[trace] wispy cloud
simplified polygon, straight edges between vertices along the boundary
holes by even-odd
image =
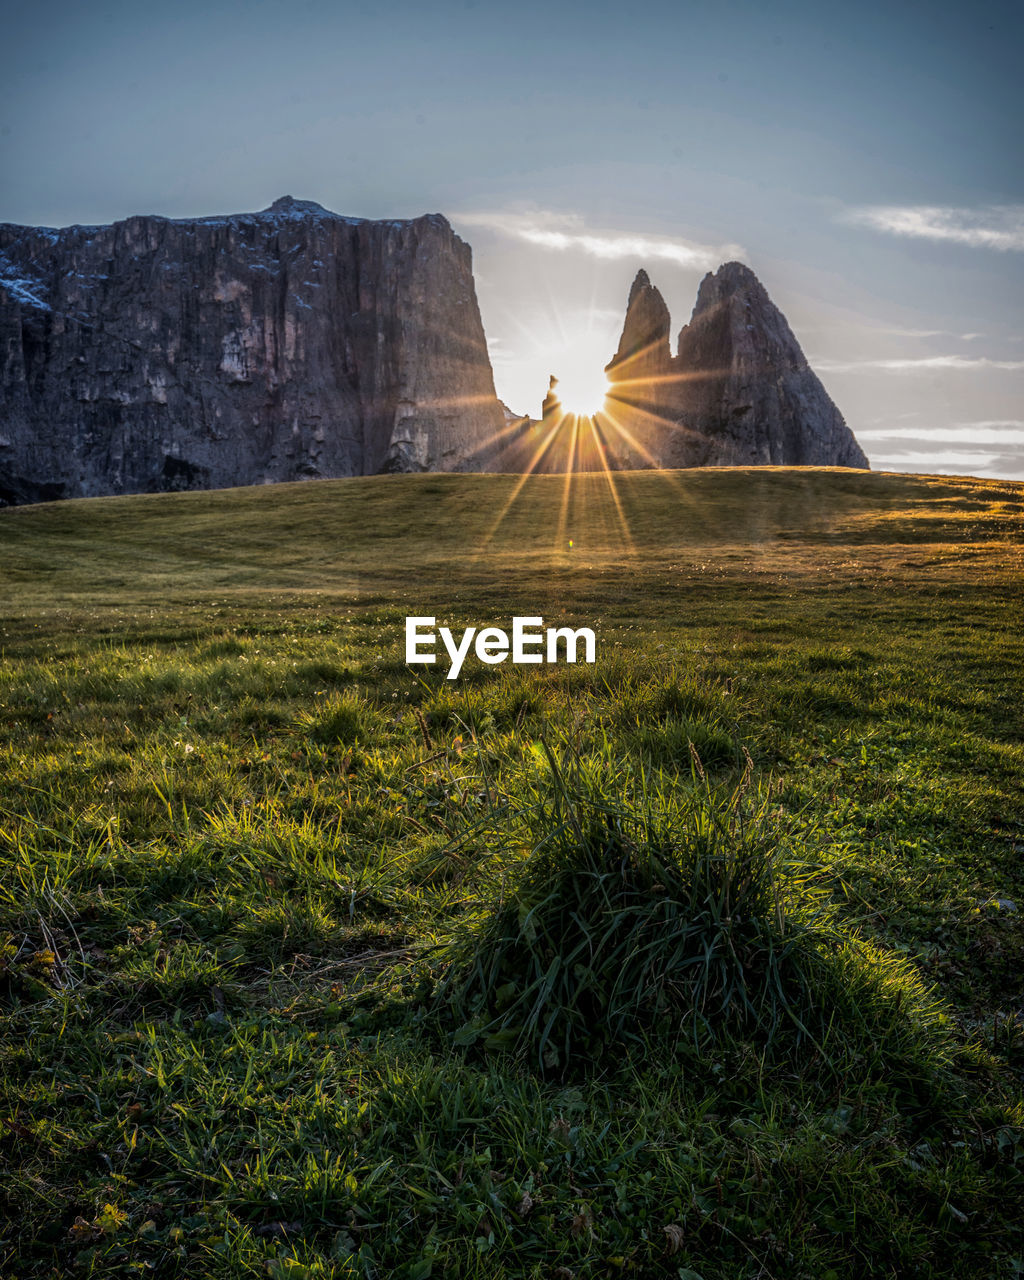
[[[1024,422],[1002,421],[968,423],[941,427],[901,426],[859,428],[856,433],[859,440],[885,441],[895,448],[899,446],[906,447],[913,443],[922,444],[942,443],[957,444],[975,448],[986,446],[1001,449],[1011,446],[1024,445]]]
[[[984,336],[984,333],[976,332],[958,333],[950,330],[932,329],[919,329],[893,326],[879,328],[875,332],[890,336],[914,338],[957,337],[963,341],[972,341]]]
[[[893,326],[878,328],[876,332],[887,335],[914,338],[928,338],[946,336],[950,336],[950,331],[935,329],[916,329]]]
[[[608,260],[635,258],[670,261],[682,266],[704,270],[715,270],[723,261],[744,257],[744,250],[736,244],[710,245],[688,240],[616,230],[588,228],[578,215],[539,210],[523,212],[469,212],[451,216],[453,222],[487,229],[548,250],[563,252],[580,252],[596,258]]]
[[[894,235],[1006,251],[1024,251],[1024,205],[991,205],[972,209],[948,206],[870,206],[848,209],[838,216],[840,221]]]
[[[958,474],[968,474],[986,471],[1000,460],[1001,455],[997,453],[950,450],[932,451],[893,450],[887,454],[872,453],[872,462],[875,469],[909,471],[928,473],[942,472]]]
[[[986,357],[968,357],[957,355],[940,355],[931,357],[840,361],[824,359],[811,362],[813,368],[820,371],[833,372],[886,371],[909,373],[951,370],[970,372],[975,371],[1024,371],[1024,360],[997,360]]]
[[[957,423],[957,427],[970,430],[978,429],[983,430],[1024,430],[1024,420],[1018,419],[986,419]]]

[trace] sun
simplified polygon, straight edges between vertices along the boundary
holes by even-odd
[[[571,364],[557,373],[558,382],[555,390],[565,413],[582,417],[592,417],[602,411],[610,386],[600,365],[595,368]]]

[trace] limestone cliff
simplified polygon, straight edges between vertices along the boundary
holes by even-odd
[[[75,226],[59,230],[0,225],[0,502],[245,484],[390,471],[478,469],[488,463],[492,441],[503,428],[475,294],[470,251],[439,214],[404,221],[372,221],[338,216],[311,202],[284,197],[260,213],[192,219],[133,217],[109,226]]]
[[[836,465],[867,468],[869,462],[818,378],[810,368],[786,320],[748,266],[732,261],[703,279],[690,322],[680,333],[675,357],[670,353],[668,309],[644,271],[639,272],[629,295],[626,318],[618,352],[607,367],[611,390],[608,415],[627,451],[627,465],[682,466],[723,465]]]

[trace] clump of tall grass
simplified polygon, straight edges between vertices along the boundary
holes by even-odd
[[[671,719],[662,724],[643,724],[629,734],[628,740],[638,753],[655,765],[662,768],[689,769],[691,761],[691,752],[695,749],[704,765],[712,768],[734,766],[741,762],[741,749],[734,738],[716,723]]]
[[[301,710],[295,718],[294,725],[297,730],[314,741],[326,745],[353,745],[364,742],[371,737],[375,727],[373,710],[354,689],[331,694],[317,703],[313,708]]]
[[[782,1030],[821,1048],[839,1018],[880,1027],[890,1016],[927,1002],[905,974],[889,967],[877,982],[857,943],[837,933],[823,890],[794,866],[764,789],[753,786],[750,767],[731,788],[711,786],[695,753],[693,789],[669,792],[647,779],[634,786],[628,804],[612,797],[627,794],[624,779],[576,763],[565,773],[549,751],[549,790],[528,815],[533,845],[512,885],[483,920],[454,941],[438,996],[459,1025],[455,1042],[516,1049],[543,1069],[565,1069],[575,1060],[592,1060],[610,1045],[648,1041],[652,1035],[700,1045],[725,1032],[771,1044]],[[882,986],[896,982],[902,995],[888,1004]]]

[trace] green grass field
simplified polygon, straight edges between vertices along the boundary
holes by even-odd
[[[84,501],[0,511],[0,1276],[135,1276],[675,1278],[1015,1277],[1024,1274],[1024,796],[1024,484],[811,468],[564,476],[417,476]],[[404,661],[404,617],[428,613],[449,626],[508,624],[513,613],[597,630],[595,666],[488,667],[470,657],[458,682]]]

